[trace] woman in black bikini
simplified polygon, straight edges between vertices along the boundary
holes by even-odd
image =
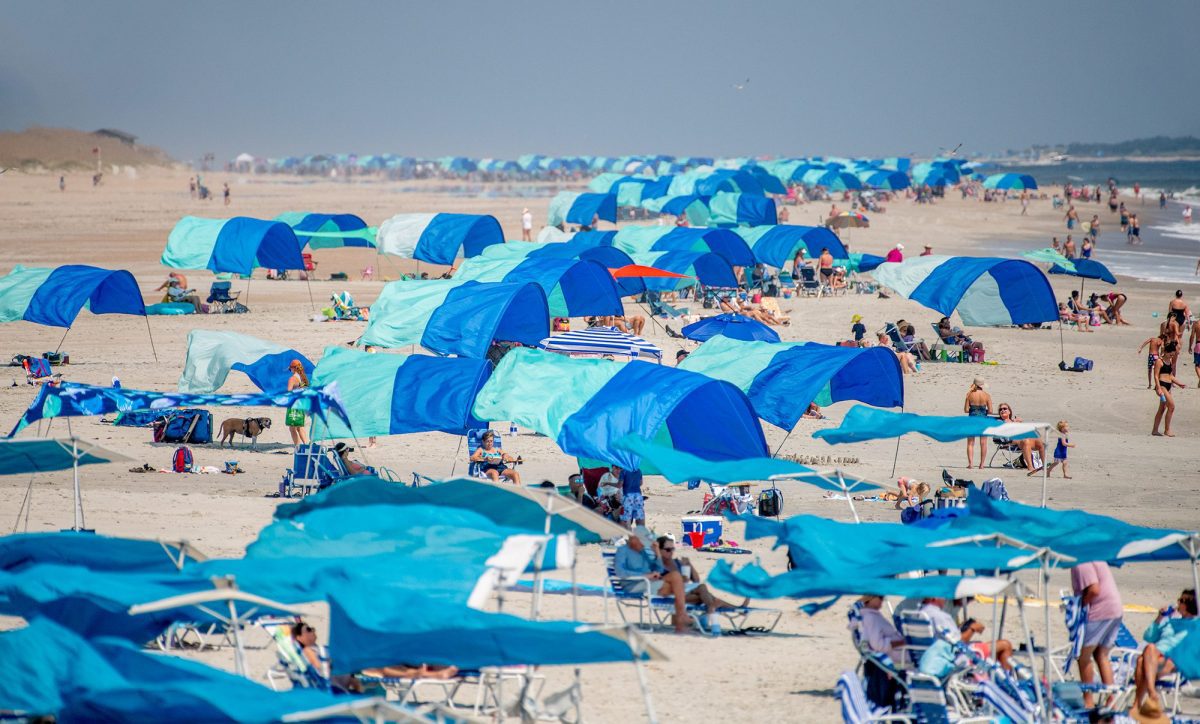
[[[1160,403],[1154,419],[1152,431],[1152,436],[1163,436],[1174,437],[1170,427],[1175,405],[1172,394],[1172,387],[1177,386],[1181,388],[1186,387],[1173,376],[1173,366],[1161,361],[1156,372],[1157,385],[1155,390],[1159,397]],[[1164,425],[1164,430],[1161,434],[1158,428],[1161,421]]]

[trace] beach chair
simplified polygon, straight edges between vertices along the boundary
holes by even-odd
[[[1004,462],[1000,467],[1010,469],[1018,469],[1025,468],[1021,449],[1016,442],[1007,438],[992,437],[993,452],[988,462],[988,467],[994,467],[994,461],[997,456],[1001,456]],[[1038,457],[1035,452],[1033,457]]]
[[[688,310],[674,307],[668,304],[661,299],[661,295],[656,292],[647,292],[646,298],[652,315],[667,318],[673,318],[683,316],[688,314]]]
[[[210,306],[210,313],[243,313],[249,311],[247,307],[238,301],[240,292],[231,292],[232,283],[228,281],[214,281],[206,301]]]
[[[295,446],[293,466],[285,472],[279,487],[279,497],[302,497],[326,487],[341,478],[350,476],[341,460],[332,450],[317,443],[308,443]]]
[[[353,299],[348,291],[342,291],[342,292],[331,295],[330,299],[335,318],[339,320],[344,320],[363,321],[363,316],[362,307],[354,305]]]
[[[626,585],[628,579],[617,578],[615,568],[615,549],[601,551],[610,587],[605,591],[605,611],[610,595],[616,602],[618,611],[624,623],[631,623],[625,614],[625,608],[635,608],[638,612],[637,626],[643,630],[650,630],[655,626],[669,626],[675,610],[673,597],[655,596],[652,591],[657,590],[655,583],[646,579],[640,579],[645,585],[638,587],[640,591],[631,590]],[[756,618],[760,615],[769,620],[769,625],[754,628],[755,632],[768,633],[774,630],[782,616],[782,610],[755,607],[722,607],[715,610],[727,625],[726,629],[739,632],[750,630],[749,622],[752,616]],[[703,618],[707,613],[707,608],[701,604],[687,604],[684,611],[699,631],[706,632]]]
[[[941,361],[946,361],[965,362],[965,348],[961,345],[946,343],[941,337],[936,323],[931,323],[930,325],[934,333],[934,337],[937,341],[929,347],[932,356],[939,357]]]
[[[372,264],[360,270],[360,281],[373,280],[374,270]]]
[[[53,384],[63,375],[53,373],[48,359],[41,357],[27,357],[20,361],[25,372],[27,384],[37,386],[48,383]]]
[[[912,346],[905,342],[898,329],[895,324],[890,322],[885,324],[885,331],[895,350],[902,352],[907,352],[916,356],[917,354]]]
[[[835,687],[835,695],[839,702],[843,720],[847,724],[866,724],[870,722],[913,722],[915,717],[904,713],[893,713],[888,709],[874,706],[866,697],[862,682],[854,672],[846,671],[840,676]]]
[[[470,459],[481,444],[483,434],[491,428],[482,428],[476,429],[468,430],[467,435],[468,458],[469,462],[468,467],[468,476],[486,480],[487,476],[483,471],[483,463],[472,461]],[[502,450],[502,440],[499,432],[493,431],[494,435],[494,447],[498,450]]]
[[[814,296],[819,297],[822,292],[822,284],[816,278],[816,273],[814,269],[806,265],[801,267],[801,274],[799,292],[806,296]]]
[[[863,613],[864,605],[861,600],[853,603],[847,612],[848,624],[852,642],[859,656],[859,662],[855,670],[855,674],[861,672],[866,662],[870,661],[900,685],[902,689],[907,689],[906,679],[902,671],[897,668],[897,664],[887,654],[872,651],[862,635]]]

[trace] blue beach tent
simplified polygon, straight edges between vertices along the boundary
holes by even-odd
[[[182,269],[205,269],[213,271],[249,275],[257,268],[303,270],[305,266],[301,253],[301,243],[287,223],[242,217],[227,219],[209,219],[185,216],[178,222],[169,235],[161,261],[164,266]]]
[[[230,371],[242,371],[256,387],[267,393],[286,392],[291,373],[289,366],[294,359],[300,361],[307,375],[311,376],[314,366],[308,358],[294,349],[246,335],[230,332],[196,329],[188,333],[187,350],[184,368],[179,380],[178,389],[186,393],[214,393],[224,384]]]
[[[406,213],[393,216],[379,225],[375,243],[380,253],[446,266],[453,265],[460,254],[466,258],[477,256],[490,245],[504,243],[504,232],[495,217],[488,215],[436,213]]]
[[[804,248],[808,258],[818,258],[823,248],[827,248],[835,259],[847,259],[849,255],[837,235],[827,228],[823,227],[792,225],[766,225],[758,226],[735,227],[729,230],[744,239],[750,247],[756,262],[781,269],[789,262],[793,261],[799,249]]]
[[[375,248],[375,234],[361,217],[353,214],[331,214],[304,212],[286,212],[274,218],[291,226],[302,245],[314,249],[350,247]],[[340,232],[360,231],[360,234],[344,234]],[[317,236],[304,233],[311,232],[321,234]]]
[[[964,323],[975,326],[996,326],[1033,324],[1058,320],[1058,308],[1053,291],[1044,273],[1030,261],[987,257],[957,257],[933,255],[915,258],[898,263],[884,263],[874,270],[874,276],[879,283],[948,317],[957,309]]]
[[[563,191],[550,200],[547,226],[558,226],[565,223],[591,227],[596,219],[615,223],[617,218],[617,196],[611,193],[580,193]]]
[[[145,306],[136,281],[130,272],[123,270],[112,270],[82,265],[70,265],[53,268],[28,268],[18,265],[10,273],[0,279],[0,322],[25,321],[48,326],[70,328],[82,309],[87,308],[94,314],[123,314],[145,316]]]
[[[708,199],[708,208],[710,213],[709,224],[715,226],[734,226],[745,225],[752,226],[778,224],[776,206],[774,200],[763,196],[744,193],[717,193]]]
[[[482,256],[466,260],[459,268],[453,279],[464,281],[521,283],[532,282],[540,286],[546,295],[551,316],[575,317],[597,315],[619,315],[624,313],[619,290],[611,274],[606,267],[595,261],[570,258],[555,258],[540,256],[497,258]]]

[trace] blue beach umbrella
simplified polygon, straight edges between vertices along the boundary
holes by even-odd
[[[1085,279],[1097,279],[1115,285],[1117,280],[1107,267],[1102,263],[1089,259],[1077,259],[1072,261],[1074,267],[1074,271],[1065,268],[1058,264],[1054,264],[1049,270],[1049,274],[1059,274],[1075,276]]]
[[[985,188],[999,190],[1036,190],[1038,187],[1036,180],[1031,176],[1027,174],[1003,173],[1001,174],[996,174],[986,177],[983,184]]]
[[[780,342],[780,336],[768,326],[756,320],[735,313],[725,313],[706,318],[683,327],[681,332],[686,338],[702,342],[719,335],[742,341],[760,341],[776,343]]]

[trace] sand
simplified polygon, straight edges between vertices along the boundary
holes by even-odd
[[[1050,506],[1090,510],[1144,525],[1196,528],[1200,472],[1197,442],[1200,414],[1190,357],[1179,375],[1190,387],[1179,392],[1174,439],[1149,436],[1157,399],[1146,387],[1145,358],[1135,350],[1157,327],[1173,288],[1121,279],[1130,327],[1065,334],[1066,356],[1095,359],[1095,370],[1085,374],[1060,373],[1059,331],[973,330],[997,365],[929,364],[905,382],[908,411],[959,415],[971,377],[983,375],[996,402],[1009,402],[1026,421],[1071,421],[1071,480],[1050,479]],[[57,175],[0,175],[0,266],[87,263],[132,270],[150,303],[166,271],[157,261],[172,225],[183,215],[269,217],[286,210],[354,211],[374,225],[398,212],[456,211],[494,214],[514,238],[523,205],[542,219],[555,186],[323,180],[205,174],[205,183],[215,190],[228,180],[233,190],[232,206],[189,199],[186,170],[146,169],[110,175],[94,190],[85,174],[68,175],[66,193],[57,190]],[[856,664],[845,628],[844,604],[808,618],[789,600],[758,602],[786,611],[773,636],[708,639],[655,632],[648,636],[671,660],[648,665],[650,691],[662,721],[832,721],[839,715],[831,693],[838,674]],[[215,465],[236,458],[247,475],[133,475],[118,465],[90,467],[83,473],[87,525],[107,535],[186,538],[211,556],[237,556],[269,519],[278,500],[267,498],[291,460],[279,410],[247,410],[246,415],[270,414],[278,424],[262,437],[259,452],[193,447],[198,463]],[[197,328],[232,330],[291,345],[315,359],[324,347],[357,338],[362,323],[312,323],[308,287],[302,281],[268,282],[260,274],[249,287],[249,315],[152,317],[156,364],[142,318],[82,314],[62,345],[74,362],[63,370],[69,380],[106,385],[117,374],[126,387],[173,390],[183,365],[187,331]],[[872,228],[849,232],[853,249],[878,253],[901,241],[911,255],[930,242],[938,253],[986,254],[985,239],[1005,238],[1031,249],[1046,246],[1051,234],[1062,235],[1061,214],[1040,200],[1022,218],[1019,203],[987,204],[950,198],[930,207],[897,200],[872,217]],[[939,315],[907,300],[853,296],[782,301],[794,324],[780,331],[785,339],[832,343],[848,335],[851,314],[860,313],[871,331],[898,317],[912,320],[923,333]],[[1042,483],[1002,469],[966,471],[964,444],[942,444],[909,436],[900,442],[895,474],[937,481],[942,470],[979,481],[997,475],[1017,499],[1038,503]],[[812,431],[838,423],[848,404],[828,408],[829,421],[803,420],[789,436],[767,425],[768,442],[784,454],[857,456],[849,472],[885,482],[892,475],[894,440],[833,448],[810,437]],[[353,281],[311,283],[317,304],[345,288],[362,304],[373,302],[383,281],[414,265],[355,250],[320,250],[318,277],[345,270]],[[368,459],[401,472],[443,476],[464,468],[456,437],[433,433],[383,438]],[[636,721],[642,709],[631,665],[585,668],[585,715],[595,721]],[[1185,565],[1128,566],[1115,574],[1127,603],[1159,607],[1191,581]],[[151,444],[149,430],[115,427],[77,417],[69,430],[155,466],[167,466],[172,446]],[[72,523],[68,473],[36,477],[28,531],[58,530]],[[647,507],[651,528],[679,533],[681,514],[700,507],[702,494],[650,478]],[[565,480],[572,463],[545,438],[525,432],[504,446],[523,455],[525,480]],[[55,349],[62,331],[21,322],[3,325],[0,356]],[[807,512],[848,520],[845,502],[824,500],[817,490],[793,484],[785,488],[785,514]],[[16,368],[9,369],[16,388],[0,376],[0,422],[7,431],[34,396]],[[27,485],[27,477],[1,476],[0,527],[11,532]],[[753,541],[753,556],[730,557],[736,566],[757,558],[771,572],[783,571],[783,556],[764,541]],[[580,580],[594,585],[604,582],[599,554],[594,548],[583,550]],[[861,503],[858,509],[866,521],[895,521],[897,514],[884,503]],[[813,223],[829,208],[815,204],[792,209],[792,223]],[[603,601],[585,597],[579,610],[584,621],[604,621]],[[672,356],[678,345],[654,325],[646,333]],[[1060,299],[1078,286],[1065,277],[1050,277]],[[247,380],[235,373],[222,391],[252,391]],[[568,615],[568,600],[551,596],[550,615]],[[565,682],[571,670],[549,669],[551,690]],[[206,291],[211,275],[194,271],[190,285]],[[270,651],[253,653],[256,674],[271,662]],[[711,568],[717,555],[690,556],[703,572]],[[214,664],[230,666],[228,651],[204,654]],[[1108,244],[1123,243],[1112,231],[1100,238],[1099,260]],[[1150,617],[1129,613],[1130,627],[1139,633]],[[528,597],[515,593],[510,610],[527,611]],[[1066,575],[1057,575],[1050,590],[1070,587]],[[366,266],[374,267],[375,281],[357,281]],[[725,535],[742,541],[741,525],[732,525]],[[66,420],[58,420],[50,432],[66,434]],[[1055,610],[1055,637],[1063,636]]]

